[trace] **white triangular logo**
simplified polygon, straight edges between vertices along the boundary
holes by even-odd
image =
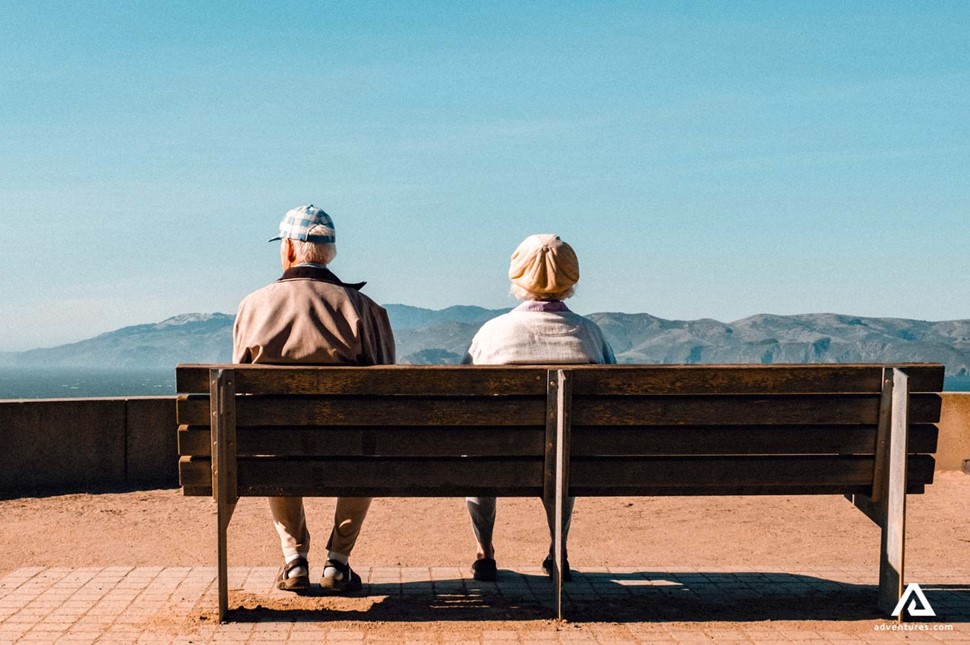
[[[909,614],[914,617],[935,617],[936,614],[918,584],[910,582],[891,615],[897,618],[901,613],[903,608],[913,595],[917,596],[906,609]],[[921,606],[917,607],[917,599]]]

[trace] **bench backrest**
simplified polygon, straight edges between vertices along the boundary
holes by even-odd
[[[506,367],[432,366],[326,367],[181,365],[177,371],[180,477],[186,495],[212,494],[210,423],[218,408],[208,393],[218,375],[232,386],[221,410],[233,424],[238,495],[369,496],[548,495],[558,424],[567,426],[568,491],[575,495],[772,494],[868,494],[880,468],[880,419],[885,419],[886,376],[895,366],[908,374],[909,398],[908,491],[919,492],[932,480],[940,405],[944,366],[927,364],[854,365],[598,366],[510,366]]]
[[[536,368],[334,367],[311,368],[227,366],[234,367],[239,495],[268,495],[286,489],[290,494],[313,495],[433,496],[460,489],[471,494],[514,496],[541,494],[545,456],[546,370]],[[179,400],[179,447],[183,457],[180,473],[187,494],[209,494],[209,395],[187,395]],[[208,392],[211,369],[179,366],[177,377],[179,392]]]

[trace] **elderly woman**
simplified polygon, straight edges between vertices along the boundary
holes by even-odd
[[[529,235],[512,254],[509,275],[512,295],[524,302],[510,312],[485,323],[475,336],[463,362],[479,365],[528,364],[595,364],[616,363],[615,358],[599,327],[593,322],[569,310],[563,301],[574,294],[574,286],[579,280],[578,259],[572,247],[555,234]],[[466,501],[478,547],[477,558],[472,566],[475,580],[495,581],[497,570],[492,539],[496,510],[496,499],[492,497],[469,497]],[[567,538],[574,499],[567,498],[564,513],[563,540]],[[551,577],[553,568],[553,548],[550,544],[549,556],[541,564]],[[546,513],[551,537],[554,530],[554,507],[546,504]],[[563,568],[564,581],[572,578],[567,560]]]

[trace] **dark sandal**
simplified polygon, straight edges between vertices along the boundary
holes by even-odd
[[[358,591],[362,589],[362,578],[347,564],[331,560],[326,561],[324,573],[328,567],[333,567],[341,577],[325,576],[321,579],[321,587],[336,593],[349,593]]]
[[[308,559],[300,557],[288,563],[284,563],[277,575],[276,584],[278,589],[286,591],[304,591],[310,589],[309,570]],[[303,575],[290,576],[290,572],[294,569],[302,566],[305,572]]]

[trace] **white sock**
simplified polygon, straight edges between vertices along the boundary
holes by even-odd
[[[328,551],[327,559],[336,562],[343,564],[349,564],[349,555],[341,554],[334,551]]]
[[[287,574],[287,578],[291,578],[301,576],[307,576],[310,574],[304,566],[293,567]],[[300,554],[296,554],[291,556],[287,556],[284,563],[288,564],[302,557],[305,558],[306,556]]]
[[[347,565],[349,562],[349,556],[332,551],[328,551],[328,561],[332,561]],[[343,573],[335,567],[330,566],[326,566],[324,572],[324,577],[332,578],[336,580],[343,580]]]

